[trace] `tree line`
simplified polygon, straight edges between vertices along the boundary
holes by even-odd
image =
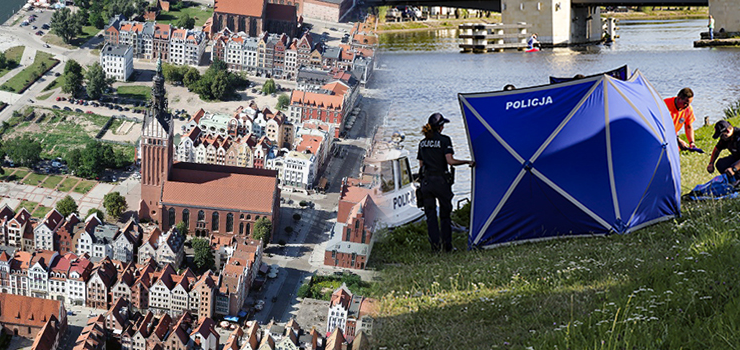
[[[165,63],[162,68],[164,77],[167,82],[178,84],[179,83],[183,84],[190,91],[198,94],[201,99],[205,101],[219,100],[223,101],[229,99],[237,89],[244,89],[249,83],[245,75],[235,73],[228,71],[226,63],[216,58],[208,69],[201,75],[199,71],[194,67],[174,65]]]

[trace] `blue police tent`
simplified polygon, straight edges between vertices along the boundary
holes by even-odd
[[[469,247],[489,247],[515,241],[574,236],[632,232],[648,225],[680,215],[680,167],[677,142],[669,111],[658,93],[638,70],[625,81],[606,75],[600,75],[562,83],[509,91],[458,94],[471,149],[476,165],[473,172],[472,202]]]

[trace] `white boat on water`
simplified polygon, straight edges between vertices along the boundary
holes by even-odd
[[[372,198],[378,209],[376,216],[378,223],[390,228],[400,226],[420,219],[425,214],[416,204],[416,184],[414,183],[409,160],[409,152],[402,146],[405,136],[399,132],[394,132],[390,139],[382,139],[382,131],[379,131],[365,159],[361,176],[366,179],[371,178]]]

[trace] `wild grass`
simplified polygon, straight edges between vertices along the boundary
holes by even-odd
[[[84,44],[90,39],[94,37],[100,30],[93,26],[82,26],[82,33],[78,36],[71,40],[69,44],[65,43],[62,38],[50,32],[49,32],[42,37],[42,40],[51,45],[60,46],[69,49],[74,49],[78,48]]]
[[[23,52],[24,52],[25,46],[17,46],[9,48],[5,52],[6,58],[8,62],[7,67],[0,69],[0,77],[2,77],[10,71],[18,66],[21,60]]]
[[[16,212],[22,208],[26,208],[29,212],[30,213],[32,213],[38,204],[37,202],[27,201],[21,201],[21,202],[17,208],[15,210]]]
[[[180,10],[164,11],[156,18],[157,23],[168,24],[175,25],[179,19],[187,14],[188,15],[195,20],[194,28],[203,26],[203,25],[208,18],[212,17],[213,12],[213,8],[203,6],[197,3],[187,1],[183,2],[183,6]]]
[[[118,96],[123,98],[130,99],[149,100],[151,97],[151,87],[147,86],[135,85],[122,85],[117,88],[117,92]]]
[[[62,176],[54,175],[49,175],[43,183],[42,186],[46,188],[53,189],[61,182],[63,178]]]
[[[44,218],[45,216],[52,208],[44,206],[40,204],[36,207],[36,208],[34,212],[32,213],[33,217],[38,218]]]
[[[500,247],[488,250],[466,251],[467,234],[454,234],[453,244],[460,250],[452,254],[434,254],[430,252],[424,222],[383,233],[374,247],[369,266],[380,271],[382,278],[375,296],[380,299],[379,327],[373,335],[374,348],[401,349],[483,349],[502,348],[525,349],[730,349],[740,344],[740,293],[738,289],[740,266],[740,200],[725,200],[712,202],[682,203],[682,216],[626,235],[557,240]],[[707,174],[708,154],[685,153],[681,155],[683,193],[717,174]],[[697,145],[709,152],[713,146],[712,127],[697,129]]]
[[[42,174],[33,173],[29,175],[23,180],[23,183],[27,185],[36,186],[42,183],[43,181],[47,176],[48,175]]]

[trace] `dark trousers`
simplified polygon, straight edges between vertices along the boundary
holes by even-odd
[[[736,162],[740,160],[731,155],[721,158],[716,161],[715,169],[716,169],[718,173],[722,174]]]
[[[451,237],[451,220],[450,216],[452,209],[452,204],[453,194],[450,185],[443,176],[435,175],[430,175],[425,177],[422,181],[421,189],[424,197],[424,207],[428,229],[428,235],[432,250],[438,251],[444,248],[446,252],[452,250]],[[437,213],[437,199],[439,202],[440,207],[439,216],[440,221],[438,224]]]

